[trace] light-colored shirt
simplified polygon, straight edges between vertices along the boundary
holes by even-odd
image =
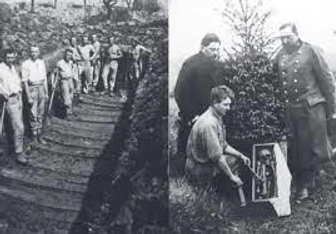
[[[226,130],[222,122],[221,118],[215,111],[212,107],[209,107],[207,111],[202,114],[198,119],[194,125],[190,133],[187,144],[187,157],[198,163],[209,163],[217,161],[223,154],[228,144],[226,140]]]
[[[81,57],[77,48],[78,47],[74,47],[70,46],[69,49],[71,49],[73,53],[72,58],[74,62],[79,62],[77,61],[81,60]]]
[[[91,53],[95,53],[95,49],[92,44],[91,46],[90,44],[88,45],[82,46],[78,46],[78,50],[82,60],[87,61],[89,61],[91,56],[92,56]]]
[[[0,63],[0,94],[9,96],[13,94],[16,94],[22,90],[21,84],[21,80],[14,66],[13,66],[10,68],[7,64],[3,63]]]
[[[45,64],[43,60],[39,59],[37,59],[34,61],[30,59],[28,59],[22,63],[22,81],[25,82],[29,81],[28,82],[33,84],[37,83],[41,83],[43,81],[47,79],[47,76]]]
[[[56,64],[56,66],[59,70],[60,77],[64,79],[71,78],[74,76],[73,66],[73,62],[71,61],[67,62],[63,59]]]
[[[101,45],[99,41],[97,41],[93,43],[93,48],[94,46],[95,53],[97,53],[97,54],[96,58],[100,58],[100,51]]]
[[[143,51],[147,51],[147,50],[144,46],[140,45],[136,45],[135,48],[132,49],[132,53],[131,51],[134,60],[137,61],[140,59],[141,52]]]
[[[115,44],[111,46],[108,49],[108,55],[109,59],[115,59],[121,57],[122,53],[121,48],[117,45]]]

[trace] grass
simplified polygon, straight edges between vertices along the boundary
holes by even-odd
[[[270,204],[266,203],[250,203],[244,208],[239,208],[239,202],[222,197],[214,191],[210,190],[202,191],[189,185],[183,176],[181,170],[181,161],[177,153],[176,141],[177,139],[177,125],[176,123],[178,110],[174,100],[170,97],[169,104],[169,170],[170,174],[169,183],[170,190],[169,194],[170,204],[170,228],[173,233],[336,233],[336,181],[336,169],[329,161],[322,166],[324,172],[319,178],[317,182],[316,190],[311,199],[301,204],[292,204],[292,215],[288,217],[284,217],[278,218]],[[248,196],[246,200],[252,200]]]

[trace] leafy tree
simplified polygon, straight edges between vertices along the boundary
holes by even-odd
[[[234,142],[247,142],[251,143],[270,142],[282,139],[286,132],[284,117],[284,105],[282,101],[281,90],[281,85],[277,77],[277,71],[271,60],[272,52],[272,39],[271,35],[266,29],[267,21],[271,15],[271,11],[267,9],[261,0],[254,1],[248,0],[240,0],[237,2],[229,2],[223,13],[224,19],[236,36],[231,49],[233,52],[229,54],[229,59],[226,63],[223,70],[224,74],[224,83],[231,87],[236,93],[236,101],[234,104],[234,109],[228,117],[226,125],[229,133],[228,139],[230,139]]]

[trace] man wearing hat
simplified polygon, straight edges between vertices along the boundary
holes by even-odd
[[[296,196],[296,201],[300,202],[310,196],[310,189],[320,161],[329,156],[331,147],[327,135],[327,118],[336,119],[336,92],[335,81],[331,70],[318,48],[300,39],[296,25],[292,23],[288,23],[281,26],[279,37],[282,43],[282,47],[276,57],[277,64],[280,78],[283,85],[283,93],[287,106],[289,125],[291,135],[290,140],[291,153],[289,156],[289,163],[293,173],[297,186]]]
[[[178,76],[174,92],[175,98],[180,112],[179,113],[180,120],[179,121],[178,146],[178,151],[184,154],[189,133],[193,124],[198,116],[202,114],[211,105],[210,96],[211,90],[212,88],[221,84],[220,79],[220,72],[218,59],[219,57],[219,50],[221,43],[219,38],[216,34],[208,33],[203,38],[201,42],[201,48],[199,52],[186,60],[183,64]]]

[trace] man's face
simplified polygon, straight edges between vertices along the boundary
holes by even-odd
[[[70,42],[72,46],[76,46],[77,44],[77,39],[73,37],[74,38],[71,38]]]
[[[85,45],[89,43],[88,38],[89,37],[83,37],[83,39],[82,40],[84,45]]]
[[[96,35],[92,35],[92,41],[93,43],[97,41],[97,36]]]
[[[207,46],[203,47],[203,50],[202,50],[205,55],[212,58],[216,58],[215,59],[219,57],[219,55],[220,43],[218,42],[212,42]]]
[[[293,32],[291,26],[289,26],[284,28],[279,32],[283,35],[280,38],[283,46],[286,50],[290,49],[296,46],[299,40],[299,39],[298,35]]]
[[[72,52],[68,51],[65,53],[65,59],[67,62],[71,60],[70,59],[72,58]]]
[[[109,44],[112,45],[114,44],[114,38],[112,37],[110,38],[109,39]]]
[[[38,58],[39,54],[39,48],[35,47],[31,47],[30,51],[31,55],[31,57],[34,61],[35,60]]]
[[[14,53],[8,53],[6,56],[5,60],[6,64],[10,65],[14,65],[13,64],[15,60],[15,56],[16,57]]]
[[[218,113],[222,116],[224,116],[230,109],[232,101],[231,98],[228,97],[224,99],[219,103],[215,103],[214,106],[214,107]]]

